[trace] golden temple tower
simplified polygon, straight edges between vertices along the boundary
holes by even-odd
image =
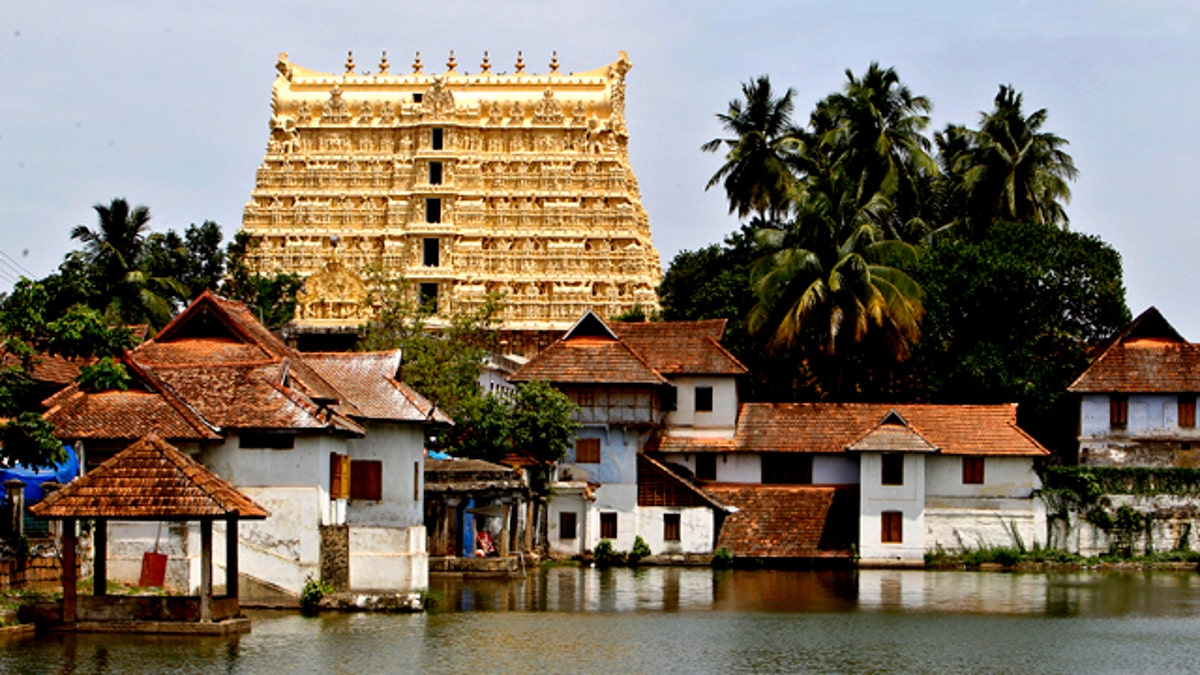
[[[517,333],[560,333],[588,309],[609,317],[639,306],[653,312],[661,270],[637,182],[629,164],[625,118],[625,77],[631,65],[624,51],[614,63],[588,72],[563,74],[556,53],[546,74],[529,74],[520,53],[512,73],[495,73],[486,52],[476,73],[460,72],[452,51],[444,73],[426,73],[418,54],[409,74],[392,73],[385,53],[375,74],[356,73],[352,54],[343,73],[320,73],[292,64],[285,53],[278,58],[267,152],[244,215],[242,229],[250,238],[248,264],[257,274],[296,273],[305,278],[291,330],[301,334],[350,331],[371,317],[367,269],[379,269],[387,277],[404,279],[441,314],[478,305],[490,291],[505,294],[501,329]]]

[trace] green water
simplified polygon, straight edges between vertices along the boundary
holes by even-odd
[[[533,672],[644,673],[677,672],[1193,672],[1200,668],[1200,575],[1193,573],[1117,573],[1025,574],[899,571],[824,572],[712,571],[701,569],[600,570],[561,568],[514,582],[434,581],[433,590],[440,607],[423,615],[324,615],[314,620],[283,612],[252,612],[253,633],[232,638],[193,638],[96,635],[49,635],[0,643],[0,671],[22,673],[334,673],[419,672],[452,673]]]

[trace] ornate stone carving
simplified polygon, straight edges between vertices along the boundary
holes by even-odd
[[[322,112],[322,123],[344,123],[348,121],[350,116],[348,105],[342,98],[342,93],[340,87],[336,85],[330,92],[330,99],[323,105]]]
[[[440,310],[476,307],[484,290],[507,293],[501,323],[506,331],[561,331],[589,307],[607,317],[629,310],[636,302],[653,311],[661,272],[634,175],[628,162],[623,110],[628,59],[580,74],[496,74],[424,73],[418,60],[411,75],[387,75],[383,63],[375,77],[317,72],[293,65],[281,54],[274,83],[267,153],[243,217],[243,231],[252,237],[247,264],[264,273],[288,270],[307,278],[295,318],[299,330],[350,330],[371,317],[363,268],[378,265],[387,276],[438,285]],[[423,251],[428,238],[438,239],[438,265],[426,265]],[[334,234],[344,243],[335,249],[328,241]]]
[[[538,124],[548,125],[555,124],[561,124],[564,118],[562,106],[558,101],[554,99],[554,94],[552,90],[547,88],[544,93],[542,99],[535,105],[534,112],[534,122]]]
[[[435,77],[431,88],[424,94],[423,103],[426,113],[435,119],[453,115],[456,109],[453,94],[445,87],[445,79],[441,77]]]

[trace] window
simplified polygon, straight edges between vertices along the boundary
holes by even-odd
[[[295,438],[293,434],[273,432],[242,432],[239,436],[239,448],[258,449],[294,449]]]
[[[438,309],[438,283],[419,283],[419,305],[421,310],[431,313],[436,313]]]
[[[577,512],[560,512],[559,537],[562,540],[573,540],[577,538]]]
[[[962,457],[962,482],[965,484],[984,484],[984,471],[985,457]]]
[[[903,519],[902,512],[896,511],[886,511],[881,514],[881,543],[902,543],[903,539],[902,531]]]
[[[423,99],[423,93],[412,93],[413,103],[422,103]]]
[[[433,237],[423,239],[423,265],[427,267],[438,267],[440,264],[440,239]]]
[[[681,538],[680,534],[681,528],[681,518],[679,513],[666,513],[663,518],[663,537],[664,541],[673,542],[678,542]]]
[[[442,150],[444,145],[444,130],[441,128],[433,128],[431,131],[431,144],[430,146],[432,150]]]
[[[716,455],[712,454],[698,454],[696,457],[696,478],[702,480],[716,481]]]
[[[695,388],[695,412],[711,412],[713,409],[713,388],[710,386],[699,386]]]
[[[352,460],[350,464],[350,499],[357,500],[380,501],[382,497],[382,461],[376,460]]]
[[[601,539],[613,540],[617,538],[617,513],[613,512],[602,512],[600,515],[600,535]]]
[[[434,185],[441,185],[443,181],[442,179],[443,175],[443,164],[440,162],[430,162],[429,167],[429,184]]]
[[[797,485],[812,484],[812,455],[795,453],[764,453],[761,457],[761,483],[766,484]]]
[[[350,497],[351,478],[350,459],[348,455],[336,453],[332,453],[330,457],[331,461],[330,472],[330,495],[332,499],[346,499]]]
[[[881,481],[882,485],[898,486],[904,484],[904,455],[897,453],[886,453],[882,455],[882,470]]]
[[[1181,395],[1178,400],[1178,425],[1182,428],[1192,428],[1196,426],[1196,396],[1193,394]]]
[[[430,198],[426,200],[426,223],[441,223],[442,206],[440,198]]]
[[[1110,397],[1110,427],[1113,429],[1123,429],[1127,427],[1128,413],[1128,396],[1115,394]]]
[[[575,459],[576,463],[600,463],[600,439],[596,438],[580,438],[576,440],[575,451]]]

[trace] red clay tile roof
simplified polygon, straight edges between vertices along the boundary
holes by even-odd
[[[747,368],[718,343],[724,333],[725,319],[718,320],[666,322],[615,322],[610,325],[615,333],[652,367],[661,374],[687,374],[738,375],[747,372]]]
[[[311,401],[283,384],[283,364],[274,362],[256,364],[210,365],[201,368],[190,366],[153,368],[153,375],[213,425],[223,428],[288,429],[321,429],[331,427],[357,434],[365,433],[361,427],[344,416],[329,409],[322,409]]]
[[[439,410],[435,410],[430,402],[414,390],[395,379],[400,363],[400,350],[377,352],[324,353],[306,353],[302,356],[312,368],[343,395],[343,401],[334,408],[349,416],[360,418],[422,422],[427,421],[450,423],[450,418]]]
[[[267,511],[201,465],[156,436],[148,436],[130,446],[84,476],[75,480],[30,508],[32,514],[45,518],[185,519],[221,517],[234,514],[243,519],[263,519],[270,515]]]
[[[847,447],[848,451],[928,452],[937,452],[938,448],[932,444],[895,412],[889,412],[880,423]]]
[[[666,384],[667,380],[622,342],[593,337],[582,337],[569,340],[556,341],[538,354],[508,379],[514,382],[526,382],[536,380],[555,383],[600,384]]]
[[[987,455],[1042,456],[1050,453],[1016,425],[1016,405],[846,404],[797,403],[793,404],[746,403],[740,407],[735,440],[664,437],[657,443],[659,452],[792,452],[841,453],[875,427],[892,409],[900,414],[916,432],[945,455]]]
[[[69,359],[55,355],[41,353],[35,356],[31,370],[31,376],[34,381],[60,385],[65,386],[74,380],[79,374],[80,365],[85,365],[95,359]],[[18,365],[19,361],[18,357],[11,353],[6,346],[0,344],[0,366],[7,367]]]
[[[725,518],[716,546],[728,549],[735,557],[756,558],[848,558],[852,556],[851,543],[857,540],[858,492],[855,488],[713,484],[704,489],[722,502],[738,510]]]
[[[692,507],[710,507],[724,511],[726,507],[710,495],[673,472],[670,468],[644,454],[638,454],[637,459],[638,506]]]
[[[1080,393],[1095,392],[1149,393],[1186,393],[1200,391],[1200,344],[1187,342],[1166,320],[1156,308],[1150,307],[1107,343],[1089,367],[1068,387],[1068,391]]]
[[[72,385],[47,401],[54,403],[43,416],[55,426],[55,436],[66,441],[80,439],[120,439],[133,441],[150,433],[177,441],[192,440],[214,440],[221,437],[197,415],[189,414],[185,407],[173,404],[171,396],[136,386],[128,390],[87,393],[80,390],[77,385]]]

